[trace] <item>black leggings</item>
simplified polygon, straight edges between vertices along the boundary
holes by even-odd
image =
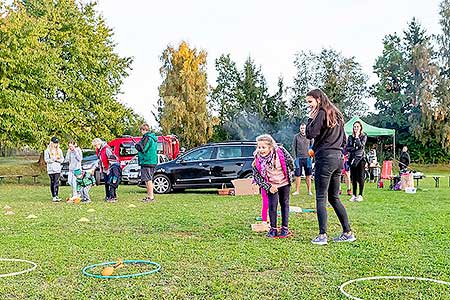
[[[49,174],[50,180],[50,188],[52,196],[52,197],[56,197],[58,196],[59,188],[59,183],[60,173],[56,173],[54,174]]]
[[[280,203],[281,209],[282,227],[288,227],[289,206],[290,188],[290,184],[283,186],[278,188],[278,192],[274,194],[268,192],[269,209],[270,225],[271,227],[276,228],[277,226],[277,206],[279,201]]]
[[[335,153],[320,157],[316,157],[315,174],[316,200],[317,215],[319,224],[319,234],[326,234],[327,228],[327,213],[326,204],[327,198],[334,210],[340,222],[344,232],[349,232],[351,231],[346,210],[339,199],[340,179],[343,166],[343,155],[340,153]]]
[[[357,188],[358,182],[360,187],[359,191],[359,195],[361,195],[362,196],[364,188],[365,176],[365,160],[363,159],[355,167],[351,166],[350,175],[352,183],[353,193],[354,197],[357,193]]]

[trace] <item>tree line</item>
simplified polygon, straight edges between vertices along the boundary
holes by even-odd
[[[450,162],[450,0],[443,0],[440,5],[440,33],[431,36],[415,17],[410,21],[402,33],[389,33],[383,40],[383,50],[374,62],[373,71],[378,81],[370,87],[367,83],[368,79],[355,57],[346,57],[334,49],[323,49],[319,52],[301,51],[296,53],[293,62],[297,70],[292,86],[285,86],[283,78],[278,79],[277,90],[271,95],[262,70],[250,57],[240,67],[228,54],[224,54],[215,60],[215,69],[218,75],[214,86],[210,87],[207,82],[206,69],[206,51],[192,48],[183,40],[178,47],[168,46],[161,57],[161,73],[163,80],[159,90],[160,94],[159,110],[156,116],[163,131],[176,133],[185,145],[193,146],[210,141],[239,140],[251,140],[261,133],[271,133],[276,140],[289,146],[293,136],[298,130],[298,125],[306,120],[307,114],[304,96],[312,88],[321,88],[340,109],[347,120],[356,115],[362,116],[372,125],[396,130],[397,146],[408,145],[414,161],[425,162]],[[368,106],[365,101],[369,98],[375,99],[375,112],[368,112]]]
[[[297,71],[291,86],[286,86],[283,78],[278,79],[276,90],[271,94],[262,67],[250,57],[240,66],[226,53],[215,60],[216,82],[210,85],[207,78],[206,51],[193,48],[183,41],[178,46],[168,46],[162,51],[160,72],[163,80],[159,88],[159,106],[153,110],[162,134],[177,134],[184,146],[191,147],[210,141],[254,139],[259,133],[268,133],[284,144],[289,144],[300,123],[306,120],[307,114],[304,99],[305,92],[318,87],[323,89],[348,119],[355,115],[363,116],[372,125],[396,129],[398,145],[409,145],[413,159],[423,162],[449,162],[450,136],[449,116],[450,102],[450,0],[440,2],[440,33],[431,36],[415,17],[406,26],[402,33],[388,33],[383,40],[383,50],[374,62],[373,71],[378,81],[370,87],[367,83],[368,78],[355,57],[346,57],[334,49],[323,49],[317,52],[299,50],[292,59]],[[131,70],[132,58],[116,55],[112,29],[107,26],[103,17],[96,12],[96,4],[72,0],[17,0],[9,4],[0,0],[0,149],[28,146],[37,149],[43,149],[51,136],[58,135],[64,140],[74,139],[86,147],[95,135],[108,139],[125,134],[137,134],[136,129],[143,118],[120,102],[120,89],[124,79]],[[374,98],[376,112],[368,113],[367,98]]]

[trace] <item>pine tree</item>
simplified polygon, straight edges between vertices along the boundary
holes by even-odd
[[[290,106],[292,119],[302,119],[306,117],[306,106],[304,103],[304,99],[307,92],[316,88],[321,88],[326,93],[333,103],[337,105],[343,113],[346,119],[350,118],[355,115],[364,115],[369,107],[362,101],[367,95],[367,88],[366,84],[368,77],[362,71],[361,67],[353,57],[349,58],[345,58],[338,52],[332,49],[323,49],[320,53],[308,52],[302,51],[296,54],[294,64],[297,69],[297,73],[294,79],[294,86],[291,88],[292,94]]]

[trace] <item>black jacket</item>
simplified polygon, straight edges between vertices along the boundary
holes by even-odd
[[[354,137],[353,135],[349,135],[347,144],[346,149],[349,154],[349,162],[351,166],[355,166],[363,159],[365,159],[365,145],[367,141],[367,135],[363,134],[359,136],[361,137]]]
[[[344,124],[338,124],[331,128],[327,126],[326,112],[321,108],[317,115],[314,119],[308,119],[306,130],[306,137],[309,139],[314,139],[313,149],[316,157],[320,156],[323,154],[335,152],[342,152],[343,148],[346,143],[346,136],[344,130]]]
[[[408,152],[402,152],[399,159],[399,165],[400,169],[403,169],[408,167],[410,163],[410,156]]]

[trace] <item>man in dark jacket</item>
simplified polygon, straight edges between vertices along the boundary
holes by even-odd
[[[153,178],[156,166],[158,161],[157,152],[157,138],[155,134],[150,132],[150,128],[148,124],[145,123],[140,127],[140,131],[143,136],[141,140],[135,146],[138,153],[138,161],[141,168],[141,179],[145,182],[147,191],[147,197],[142,200],[145,202],[150,202],[154,200],[153,185]]]
[[[292,148],[293,150],[293,156],[295,160],[295,167],[294,174],[296,178],[296,190],[292,195],[297,195],[299,194],[302,171],[303,170],[305,171],[305,175],[306,183],[308,191],[308,195],[312,196],[311,187],[312,164],[312,160],[308,152],[313,144],[313,140],[308,139],[305,132],[306,128],[306,124],[302,123],[300,126],[300,132],[294,136]]]
[[[402,151],[399,160],[399,167],[402,173],[406,171],[410,163],[410,155],[409,155],[407,146],[402,147]]]

